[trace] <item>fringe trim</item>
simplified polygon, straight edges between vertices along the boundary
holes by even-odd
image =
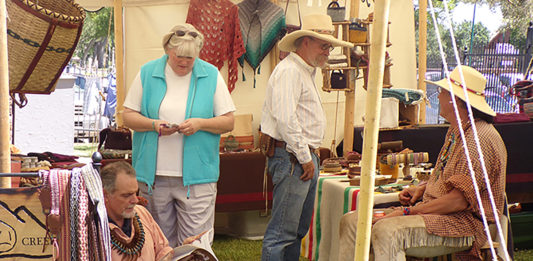
[[[394,233],[391,239],[396,242],[392,244],[392,250],[390,254],[390,261],[397,257],[398,253],[404,251],[399,248],[401,247],[404,249],[420,247],[434,247],[441,246],[459,248],[472,246],[474,241],[474,236],[460,237],[443,237],[430,234],[428,235],[426,228],[422,227],[418,227],[414,228],[406,228]]]

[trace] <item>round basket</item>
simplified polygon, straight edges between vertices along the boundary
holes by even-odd
[[[7,0],[6,4],[8,16],[7,26],[8,42],[9,76],[10,93],[19,93],[49,94],[54,91],[57,81],[72,55],[79,40],[85,15],[84,10],[71,0],[39,0],[35,2],[27,0]]]

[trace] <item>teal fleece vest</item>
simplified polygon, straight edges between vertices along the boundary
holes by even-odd
[[[217,182],[219,177],[219,149],[220,135],[204,131],[199,131],[190,136],[184,136],[183,143],[183,182],[185,186],[206,183]],[[194,118],[214,118],[213,101],[217,83],[218,71],[216,67],[204,61],[197,58],[193,66],[191,80],[187,99],[185,119]],[[141,67],[142,94],[141,111],[142,115],[151,119],[159,119],[159,109],[166,92],[165,67],[169,56],[165,55],[161,58],[149,62]],[[154,182],[156,169],[158,138],[158,133],[151,131],[133,133],[132,162],[137,174],[137,180],[146,183],[150,191]]]

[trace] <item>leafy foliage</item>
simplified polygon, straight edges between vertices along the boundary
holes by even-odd
[[[98,62],[98,68],[103,68],[108,67],[110,52],[114,46],[114,26],[112,14],[113,14],[113,8],[107,7],[95,12],[88,12],[85,20],[82,33],[77,47],[75,51],[75,55],[80,58],[80,62],[81,66],[85,66],[89,58],[96,59]]]
[[[503,24],[499,31],[507,30],[505,29],[515,30],[524,34],[527,30],[528,24],[533,18],[533,1],[529,0],[485,0],[481,1],[477,0],[462,0],[462,2],[467,3],[483,3],[488,4],[490,8],[498,8],[501,10],[503,17]]]
[[[492,8],[501,8],[504,23],[499,30],[501,32],[508,30],[511,32],[510,43],[519,49],[525,46],[528,21],[527,20],[533,18],[533,1],[529,0],[453,0],[448,2],[448,9],[450,14],[459,2],[466,3],[488,4]],[[486,45],[491,40],[489,29],[479,22],[475,23],[473,29],[474,37],[471,41],[472,29],[472,23],[469,21],[464,21],[458,24],[452,22],[453,31],[459,54],[462,57],[464,51],[473,48]],[[432,0],[434,6],[437,23],[443,45],[443,50],[448,61],[454,60],[454,55],[448,21],[447,23],[443,2]],[[435,28],[435,26],[428,6],[427,46],[428,46],[427,54],[428,66],[433,67],[440,67],[441,60]],[[418,47],[418,24],[419,10],[417,7],[415,14],[417,45]],[[517,4],[523,4],[525,8],[512,7]],[[525,9],[519,11],[515,9]],[[521,16],[519,20],[515,18]]]

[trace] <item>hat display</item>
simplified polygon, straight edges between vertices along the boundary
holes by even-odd
[[[424,82],[434,84],[445,89],[445,90],[450,91],[450,86],[452,86],[454,95],[466,102],[465,94],[464,93],[460,75],[459,68],[462,68],[464,78],[468,95],[468,99],[471,106],[484,113],[491,116],[495,116],[496,114],[486,101],[484,92],[487,80],[480,72],[469,66],[462,65],[457,67],[450,73],[450,81],[446,78],[435,82],[426,80]]]
[[[313,14],[302,17],[302,25],[301,29],[286,35],[278,44],[279,49],[286,52],[295,51],[296,47],[294,44],[295,40],[299,38],[304,36],[308,36],[312,37],[329,42],[334,47],[340,46],[345,47],[353,47],[352,43],[340,40],[333,36],[334,31],[334,27],[330,16],[323,14]]]

